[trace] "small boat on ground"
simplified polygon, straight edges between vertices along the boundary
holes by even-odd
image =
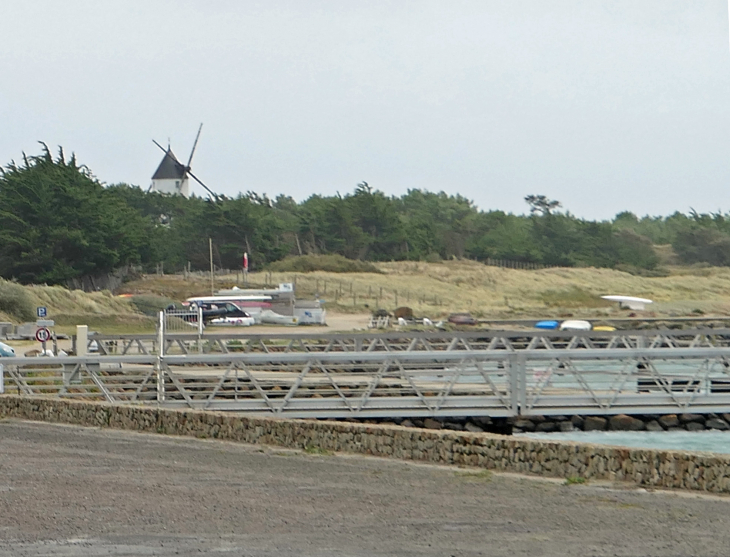
[[[607,295],[600,298],[610,301],[618,302],[620,307],[625,307],[632,310],[644,310],[646,305],[654,303],[649,299],[629,296],[617,295]]]
[[[544,320],[536,323],[535,328],[539,329],[550,330],[554,330],[558,328],[559,322],[555,320]]]
[[[560,324],[560,330],[567,330],[588,331],[592,329],[592,326],[590,322],[583,320],[566,320]]]

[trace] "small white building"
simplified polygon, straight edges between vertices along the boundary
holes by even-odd
[[[151,191],[168,194],[182,195],[186,198],[190,196],[188,173],[188,168],[179,162],[169,147],[157,169],[152,177]]]

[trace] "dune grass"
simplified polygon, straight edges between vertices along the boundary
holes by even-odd
[[[106,291],[88,293],[78,290],[71,290],[58,286],[47,286],[37,285],[25,286],[0,280],[0,320],[18,323],[36,320],[36,307],[45,306],[48,311],[47,318],[55,321],[57,332],[70,332],[79,324],[86,324],[95,329],[107,332],[147,330],[154,330],[154,321],[138,312],[128,299],[117,297]]]
[[[581,268],[554,268],[539,270],[518,270],[489,267],[473,261],[449,261],[440,263],[404,262],[377,264],[384,274],[335,274],[320,272],[301,274],[273,274],[272,283],[296,281],[298,295],[305,297],[319,293],[328,303],[327,307],[343,311],[359,311],[381,307],[388,309],[408,305],[421,315],[444,316],[451,312],[468,311],[478,317],[504,317],[558,315],[612,316],[627,313],[599,297],[608,294],[646,297],[656,301],[648,310],[658,315],[685,314],[727,314],[730,310],[730,268],[672,268],[668,277],[642,277],[611,269]]]
[[[644,277],[609,269],[583,268],[554,268],[539,270],[516,270],[491,267],[472,261],[446,261],[438,263],[418,262],[376,263],[381,273],[281,272],[251,273],[248,278],[248,286],[260,288],[295,281],[298,298],[309,298],[316,295],[325,300],[329,311],[359,313],[380,307],[391,311],[400,305],[412,307],[416,315],[440,318],[454,312],[467,311],[478,317],[501,318],[566,316],[607,317],[626,315],[627,311],[603,300],[599,296],[608,294],[646,297],[656,301],[646,312],[657,316],[678,315],[721,315],[730,313],[730,268],[694,267],[669,267],[670,275],[665,277]],[[150,293],[178,300],[210,292],[210,279],[203,274],[184,279],[180,276],[149,276],[124,286],[125,290],[134,294]],[[244,285],[241,275],[215,276],[216,289]]]
[[[442,318],[453,312],[469,311],[476,317],[500,318],[581,316],[594,318],[624,316],[630,313],[600,299],[600,295],[611,294],[640,296],[656,300],[643,315],[672,316],[678,315],[709,316],[730,314],[730,268],[694,267],[670,267],[670,277],[642,277],[615,270],[588,268],[556,268],[528,271],[489,267],[473,261],[447,261],[438,263],[418,262],[377,263],[380,273],[341,273],[318,271],[305,273],[277,272],[251,273],[248,278],[248,286],[260,288],[295,281],[298,298],[321,297],[330,312],[363,313],[380,307],[391,311],[400,306],[410,306],[416,315]],[[76,324],[87,324],[94,330],[111,333],[154,331],[154,319],[148,315],[172,301],[181,301],[190,296],[210,293],[210,279],[204,274],[194,274],[186,279],[178,275],[150,275],[124,285],[121,291],[136,295],[131,298],[122,298],[107,292],[86,293],[58,287],[11,285],[9,300],[0,305],[0,320],[19,322],[35,319],[35,306],[46,306],[59,328],[72,330]],[[215,288],[246,287],[240,275],[215,276]]]

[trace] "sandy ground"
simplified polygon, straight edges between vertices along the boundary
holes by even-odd
[[[348,332],[359,329],[367,329],[371,317],[371,313],[345,314],[333,313],[327,312],[327,326],[319,326],[313,325],[288,327],[271,325],[256,325],[248,327],[229,328],[210,326],[205,330],[207,332],[265,333],[297,333],[301,334],[322,333]]]
[[[370,321],[371,314],[340,314],[328,313],[327,318],[328,326],[300,326],[290,327],[270,325],[261,325],[249,327],[221,327],[209,326],[205,331],[212,333],[255,334],[270,334],[275,335],[284,333],[289,334],[306,334],[349,332],[360,330],[366,330]],[[27,340],[28,341],[2,341],[16,348],[16,353],[20,356],[29,351],[39,350],[41,346],[39,342]],[[69,339],[59,339],[57,344],[60,349],[70,350],[73,342]],[[48,343],[48,348],[51,348],[51,343]]]
[[[580,485],[508,475],[483,475],[469,470],[342,455],[317,455],[231,443],[16,421],[1,421],[0,426],[0,556],[181,555],[220,554],[254,556],[603,556],[727,556],[730,545],[730,498],[671,492],[648,492],[625,485],[597,484]]]

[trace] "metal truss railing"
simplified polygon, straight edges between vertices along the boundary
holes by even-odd
[[[572,414],[642,414],[688,412],[730,412],[730,348],[701,347],[605,348],[466,350],[442,350],[273,352],[143,355],[119,355],[55,358],[2,358],[7,391],[28,395],[45,395],[188,408],[222,410],[300,418],[309,417],[364,418],[545,415]]]
[[[610,332],[508,331],[358,333],[304,334],[294,333],[240,334],[222,333],[182,333],[164,334],[164,354],[216,353],[330,353],[375,352],[496,351],[606,349],[709,348],[730,347],[730,329],[693,329],[686,330],[614,331]],[[158,334],[138,335],[90,335],[88,342],[104,355],[155,354],[161,341]]]

